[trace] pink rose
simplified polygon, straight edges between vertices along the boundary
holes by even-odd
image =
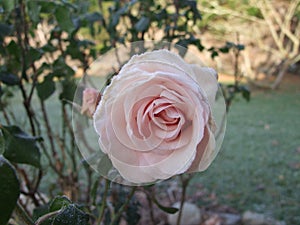
[[[91,88],[86,88],[83,92],[82,105],[81,110],[81,114],[84,114],[88,116],[88,117],[92,117],[96,109],[96,107],[99,101],[100,101],[100,96],[101,98],[100,92],[95,89]]]
[[[215,139],[214,135],[215,125],[211,110],[218,87],[216,73],[213,69],[196,65],[188,64],[176,54],[166,50],[157,50],[132,57],[128,63],[124,65],[118,75],[113,78],[111,84],[107,86],[93,116],[95,129],[99,137],[99,144],[102,151],[107,154],[113,165],[124,179],[130,182],[141,184],[169,178],[175,175],[190,172],[203,171],[209,166],[214,157]]]

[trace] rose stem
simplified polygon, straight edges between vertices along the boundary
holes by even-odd
[[[184,175],[180,175],[180,177],[182,185],[182,189],[181,200],[180,205],[179,212],[176,225],[180,225],[181,218],[184,204],[186,196],[186,192],[187,188],[188,185],[190,180],[191,180],[192,176],[187,176],[185,179]]]
[[[113,217],[111,222],[110,225],[114,225],[118,220],[121,216],[124,211],[128,205],[135,192],[137,188],[137,186],[136,186],[134,187],[133,187],[129,195],[128,196],[128,197],[124,203],[120,208],[115,216]]]
[[[97,220],[96,224],[100,225],[103,218],[105,209],[107,205],[106,202],[108,191],[109,187],[111,182],[109,180],[105,180],[105,187],[101,203],[100,208],[99,216]]]

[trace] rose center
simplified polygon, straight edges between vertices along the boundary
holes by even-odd
[[[150,133],[154,133],[158,137],[167,141],[170,141],[176,139],[180,133],[183,125],[185,121],[183,113],[177,108],[173,102],[166,98],[158,98],[151,101],[147,106],[144,112],[144,116],[148,117],[148,122]],[[146,125],[148,124],[143,124]]]

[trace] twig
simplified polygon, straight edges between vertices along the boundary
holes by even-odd
[[[49,121],[47,113],[45,106],[45,104],[43,100],[40,100],[40,102],[43,118],[46,126],[48,139],[49,139],[51,150],[54,158],[59,165],[61,164],[56,151],[53,139],[53,135],[51,127]]]
[[[16,210],[14,210],[18,218],[21,219],[24,224],[29,225],[34,225],[34,223],[27,213],[26,212],[19,202],[17,202],[15,209]]]

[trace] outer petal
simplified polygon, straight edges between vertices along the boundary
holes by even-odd
[[[195,159],[192,164],[188,171],[189,172],[200,172],[206,170],[216,156],[215,147],[216,147],[216,143],[214,135],[210,128],[206,125],[204,136],[201,142],[198,144],[197,149],[197,153]]]
[[[128,62],[122,69],[120,72],[121,75],[123,69],[126,70],[130,67],[135,64],[145,63],[150,62],[155,63],[157,62],[169,65],[169,66],[174,67],[190,75],[191,74],[193,73],[193,69],[178,55],[170,52],[171,51],[165,50],[156,50],[158,51],[147,52],[143,54],[133,56]]]
[[[211,68],[207,67],[202,67],[198,65],[194,64],[190,66],[193,70],[193,77],[197,82],[202,89],[206,94],[209,101],[211,107],[213,106],[218,88],[217,78],[217,74],[215,70]]]

